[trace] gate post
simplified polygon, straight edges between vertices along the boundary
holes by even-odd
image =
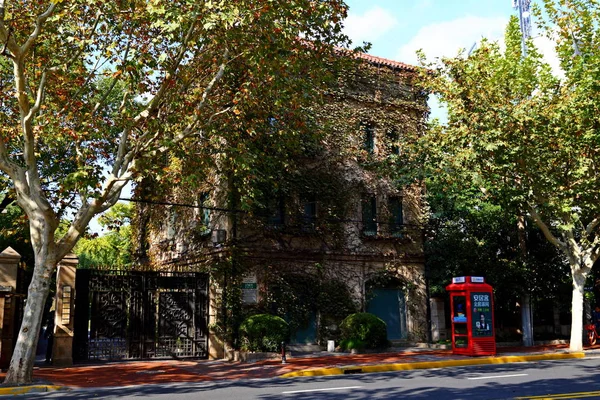
[[[73,254],[68,254],[58,265],[56,282],[57,284],[55,302],[55,311],[54,338],[52,360],[52,365],[65,366],[73,365],[73,359],[72,355],[73,351],[74,317],[75,281],[76,270],[78,263],[78,258]]]
[[[15,293],[17,281],[17,275],[18,265],[21,259],[21,255],[9,246],[0,255],[0,348],[0,368],[6,368],[9,364],[13,351],[14,333],[14,329],[15,324],[14,320],[15,312],[14,296],[9,296]]]
[[[431,315],[431,333],[432,341],[435,342],[447,339],[446,319],[445,314],[445,304],[443,298],[436,297],[432,297],[429,301],[430,301]]]
[[[219,313],[222,309],[221,305],[224,300],[222,288],[216,288],[215,283],[209,280],[208,287],[208,299],[209,303],[208,308],[208,327],[214,327],[218,325]],[[222,359],[225,357],[224,332],[219,333],[219,329],[209,328],[207,333],[208,337],[208,355],[209,359]]]

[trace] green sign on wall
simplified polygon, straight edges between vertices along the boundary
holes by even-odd
[[[242,289],[252,289],[256,290],[257,288],[257,283],[242,283],[241,286]]]
[[[258,291],[257,278],[255,274],[251,273],[243,277],[241,284],[242,298],[242,302],[245,304],[256,304],[258,301]]]
[[[471,293],[472,321],[472,327],[473,337],[480,337],[493,336],[492,316],[491,297],[491,293],[487,292],[481,292],[479,293]]]

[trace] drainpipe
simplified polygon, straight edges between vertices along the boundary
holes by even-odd
[[[431,303],[429,278],[428,269],[429,268],[425,267],[425,275],[426,297],[426,308],[427,330],[427,342],[430,346],[432,343],[432,332],[431,309]]]
[[[426,294],[426,313],[427,335],[427,340],[428,346],[432,344],[432,332],[431,309],[430,284],[429,280],[430,276],[430,272],[425,259],[425,239],[426,241],[425,229],[422,229],[422,243],[424,266],[424,274]]]

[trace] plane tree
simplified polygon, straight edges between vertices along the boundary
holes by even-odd
[[[485,200],[502,206],[518,215],[526,216],[540,229],[547,241],[556,247],[568,259],[572,281],[572,316],[570,350],[582,350],[584,283],[600,253],[600,204],[598,190],[600,179],[598,160],[600,149],[600,93],[598,86],[600,75],[600,28],[596,22],[600,16],[600,7],[597,3],[584,0],[545,0],[543,12],[538,9],[537,14],[542,30],[555,45],[562,72],[553,71],[531,40],[527,41],[527,53],[523,55],[518,20],[513,17],[507,27],[504,46],[485,40],[471,54],[424,63],[429,68],[423,75],[426,87],[439,97],[448,110],[448,121],[434,122],[421,143],[434,176],[448,183],[447,188],[475,185],[484,195]]]
[[[340,32],[347,8],[342,0],[205,0],[70,0],[29,1],[25,0],[0,0],[0,182],[6,183],[1,193],[11,192],[27,217],[35,263],[23,318],[5,382],[11,384],[23,384],[31,381],[37,339],[50,282],[58,262],[73,249],[93,217],[115,205],[125,184],[156,170],[155,164],[168,168],[165,156],[172,148],[182,149],[209,142],[217,155],[221,146],[236,146],[227,138],[228,128],[255,107],[260,108],[266,95],[282,107],[287,104],[290,114],[300,113],[302,104],[317,102],[319,89],[331,78],[337,47],[347,47],[347,38]],[[241,151],[232,161],[243,166],[245,154]],[[234,79],[229,77],[241,64],[244,72]],[[57,229],[65,220],[69,226],[65,229]]]

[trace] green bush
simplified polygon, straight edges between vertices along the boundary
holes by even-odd
[[[249,317],[241,323],[239,331],[241,338],[241,344],[242,350],[251,351],[265,351],[276,352],[280,351],[281,342],[287,342],[289,335],[289,327],[286,321],[279,317],[268,314],[257,314]]]
[[[384,348],[388,346],[386,323],[375,315],[368,313],[356,313],[350,315],[344,319],[340,325],[341,335],[342,340],[340,346],[345,350],[358,349],[356,350]]]

